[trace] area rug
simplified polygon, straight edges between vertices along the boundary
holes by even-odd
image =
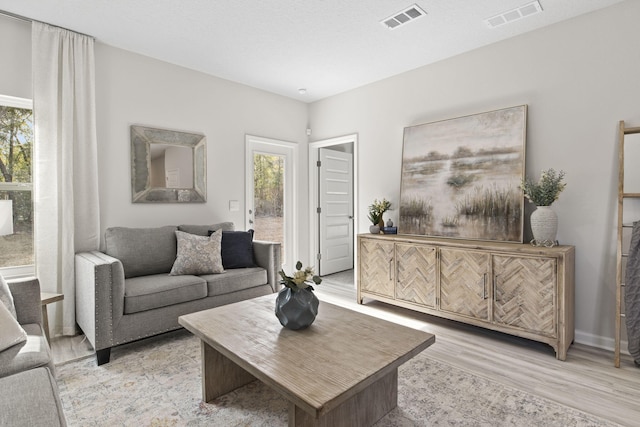
[[[63,407],[69,426],[244,426],[287,426],[288,402],[278,394],[257,381],[219,398],[209,405],[201,401],[200,347],[199,340],[186,331],[182,330],[118,347],[112,350],[112,362],[98,367],[94,357],[73,361],[56,367],[58,381]],[[398,406],[378,422],[375,426],[592,426],[605,427],[618,425],[523,391],[469,373],[429,357],[427,349],[399,368]]]

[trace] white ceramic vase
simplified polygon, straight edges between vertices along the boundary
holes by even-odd
[[[556,243],[556,238],[558,222],[557,214],[552,210],[550,206],[538,206],[534,212],[533,211],[530,217],[530,223],[532,232],[534,239],[534,244],[538,246],[552,246]]]

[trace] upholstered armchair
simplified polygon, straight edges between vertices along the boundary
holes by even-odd
[[[0,377],[4,377],[18,372],[43,366],[48,367],[52,374],[55,372],[49,344],[46,339],[43,328],[40,286],[38,279],[34,278],[7,281],[13,298],[18,322],[28,335],[25,343],[16,345],[0,352]]]

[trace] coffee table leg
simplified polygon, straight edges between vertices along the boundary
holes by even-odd
[[[247,384],[257,379],[235,363],[219,352],[211,347],[203,341],[201,341],[202,365],[202,379],[203,401],[209,402],[220,396]]]
[[[289,427],[305,427],[309,426],[318,427],[333,427],[368,426],[372,425],[397,406],[398,386],[398,371],[395,369],[389,373],[335,408],[322,415],[316,419],[293,403],[289,403]]]

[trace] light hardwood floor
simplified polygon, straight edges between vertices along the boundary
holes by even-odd
[[[451,321],[366,299],[363,305],[357,305],[352,271],[325,277],[323,283],[315,288],[320,300],[336,304],[435,334],[436,342],[424,351],[431,357],[472,373],[549,399],[626,426],[640,426],[640,372],[628,355],[623,355],[620,368],[613,367],[613,352],[574,343],[569,349],[566,361],[558,361],[552,348],[547,345]],[[91,348],[81,337],[54,339],[52,346],[56,363],[93,354]]]

